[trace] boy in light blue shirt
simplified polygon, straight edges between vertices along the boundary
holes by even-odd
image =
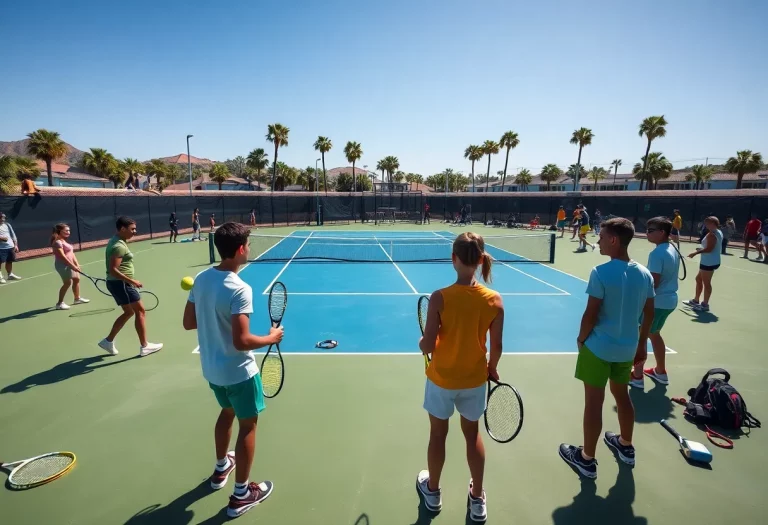
[[[662,329],[668,316],[677,308],[678,300],[678,275],[681,257],[676,248],[669,241],[673,225],[672,221],[665,217],[656,217],[648,220],[646,232],[648,241],[657,246],[649,255],[648,268],[653,278],[656,295],[654,301],[655,308],[653,322],[650,329],[649,338],[651,342],[656,363],[655,367],[643,369],[647,356],[647,348],[638,348],[638,353],[635,358],[634,370],[630,382],[631,387],[644,389],[644,375],[663,385],[669,384],[667,373],[665,366],[666,346],[661,334]]]
[[[631,221],[623,218],[614,218],[603,222],[598,242],[601,254],[610,256],[610,261],[593,268],[587,287],[588,300],[577,339],[578,356],[575,377],[584,383],[585,403],[583,422],[584,443],[581,447],[562,443],[559,448],[560,457],[584,476],[593,479],[597,477],[596,447],[602,427],[602,411],[606,385],[610,379],[610,389],[616,401],[620,430],[618,435],[610,431],[605,433],[604,442],[626,464],[635,465],[635,452],[632,442],[634,422],[634,408],[627,392],[634,358],[640,348],[645,348],[654,313],[654,288],[652,275],[645,267],[630,259],[627,249],[635,233]]]

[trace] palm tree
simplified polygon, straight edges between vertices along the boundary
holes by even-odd
[[[263,148],[256,148],[250,152],[247,157],[246,164],[251,168],[257,171],[257,180],[261,180],[261,172],[269,166],[268,156]],[[249,187],[251,183],[249,178]]]
[[[62,141],[58,132],[54,132],[44,129],[39,129],[28,134],[29,142],[27,146],[27,150],[29,154],[45,162],[48,176],[48,185],[53,187],[52,165],[53,161],[66,155],[67,151],[67,145]]]
[[[563,172],[556,164],[551,163],[543,166],[540,176],[541,180],[545,181],[547,185],[546,187],[546,191],[550,191],[550,186],[552,182],[555,182],[562,176]]]
[[[574,131],[569,142],[572,144],[579,144],[579,150],[577,164],[581,169],[574,171],[575,174],[573,190],[575,191],[578,185],[581,174],[584,170],[581,166],[581,158],[583,147],[591,145],[594,135],[591,129],[582,127]]]
[[[219,163],[215,163],[211,168],[209,173],[209,177],[211,181],[218,183],[218,188],[221,192],[222,188],[222,184],[227,181],[230,176],[229,170],[225,164]]]
[[[736,188],[739,189],[742,187],[742,181],[744,174],[755,173],[762,167],[762,158],[761,154],[756,152],[754,153],[750,150],[743,150],[741,151],[737,151],[736,157],[730,157],[726,162],[725,166],[729,173],[733,173],[737,174],[737,179]]]
[[[532,180],[532,175],[529,169],[522,169],[517,175],[514,182],[522,187],[523,190],[527,190],[529,185]],[[502,190],[503,192],[503,185]]]
[[[620,159],[614,159],[611,164],[611,165],[614,169],[614,177],[613,182],[615,185],[616,181],[616,178],[618,169],[622,164],[622,160]]]
[[[382,159],[377,162],[376,169],[377,171],[381,171],[382,175],[381,178],[381,182],[383,183],[385,179],[385,169],[386,171],[385,164],[385,159]]]
[[[498,145],[502,148],[506,148],[506,156],[502,179],[502,192],[505,183],[509,156],[510,150],[515,148],[519,145],[519,141],[518,134],[512,131],[506,131],[501,137]]]
[[[85,153],[83,157],[83,165],[87,170],[100,177],[109,179],[113,184],[115,188],[123,181],[124,175],[120,170],[120,166],[118,161],[113,155],[102,148],[91,148],[90,151]]]
[[[482,147],[477,145],[470,145],[465,149],[463,157],[471,161],[471,176],[473,189],[473,193],[475,190],[475,176],[474,172],[475,162],[483,158],[484,154]]]
[[[132,158],[125,158],[121,163],[121,169],[128,173],[129,179],[133,179],[133,177],[144,172],[144,166],[141,162],[136,159]]]
[[[652,141],[657,138],[663,138],[666,134],[666,130],[665,126],[668,124],[663,115],[659,116],[653,116],[645,118],[639,126],[639,135],[641,138],[644,134],[647,138],[647,146],[645,155],[643,158],[645,159],[643,169],[641,175],[641,181],[640,187],[641,191],[643,182],[646,177],[647,159],[648,159]],[[647,189],[651,189],[651,180],[649,177]]]
[[[490,177],[491,154],[498,154],[500,148],[498,143],[491,140],[486,140],[482,147],[484,155],[488,155],[488,162],[486,178],[486,187],[485,191],[488,192],[489,181]]]
[[[588,176],[589,178],[594,181],[594,191],[598,191],[598,184],[599,180],[602,180],[606,178],[606,170],[601,167],[594,167],[589,171]]]
[[[647,189],[653,189],[655,181],[668,178],[671,174],[673,168],[670,162],[665,158],[661,152],[651,152],[648,156],[641,159],[644,163],[635,163],[633,170],[634,176],[642,181],[647,175],[648,181],[648,185]]]
[[[0,194],[11,194],[18,190],[19,182],[28,176],[34,180],[40,176],[40,170],[36,162],[30,158],[18,156],[4,155],[0,157]]]
[[[325,191],[326,196],[328,189],[327,187],[327,183],[325,161],[325,153],[332,149],[332,144],[331,140],[327,137],[322,136],[318,136],[318,138],[314,144],[314,149],[321,152],[322,162],[323,176]]]
[[[697,190],[703,187],[704,183],[710,180],[714,171],[712,167],[707,165],[693,165],[691,173],[686,174],[685,181],[694,181],[694,189]]]
[[[587,176],[587,172],[585,168],[579,164],[571,164],[566,172],[567,176],[575,180],[579,180]]]
[[[290,130],[289,128],[279,123],[277,123],[268,125],[268,132],[266,136],[267,141],[274,143],[274,153],[273,172],[271,186],[272,191],[274,191],[277,166],[278,152],[278,147],[283,147],[288,145],[288,138]]]
[[[355,166],[356,161],[360,159],[363,153],[361,146],[358,142],[348,141],[344,149],[344,151],[347,161],[351,163],[353,170],[352,177],[353,175],[353,191],[357,189]]]
[[[387,173],[389,182],[392,183],[393,181],[393,174],[398,170],[400,166],[398,157],[393,156],[388,156],[383,159],[382,164],[383,168]]]

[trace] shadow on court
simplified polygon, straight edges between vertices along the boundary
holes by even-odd
[[[431,524],[433,520],[437,517],[439,513],[432,512],[426,508],[423,497],[418,488],[415,489],[419,499],[418,511],[417,520],[411,525],[427,525]],[[366,518],[366,524],[367,522],[367,516]]]
[[[97,315],[114,311],[116,309],[113,307],[111,308],[106,308],[91,310],[84,311],[73,313],[68,316],[71,318],[86,317],[88,316]]]
[[[705,324],[714,323],[719,321],[719,317],[711,312],[698,311],[694,310],[681,309],[680,311],[689,317],[690,317],[692,322]]]
[[[13,316],[4,317],[0,318],[0,324],[11,321],[16,320],[27,319],[36,317],[41,314],[49,312],[54,311],[54,308],[50,307],[46,307],[48,308],[43,308],[31,310],[13,315]]]
[[[122,360],[103,362],[107,356],[96,356],[92,357],[75,359],[59,364],[48,370],[34,374],[16,383],[7,386],[0,390],[0,394],[15,393],[21,393],[35,387],[54,384],[65,380],[92,372],[98,369],[119,364],[139,358],[138,355]]]
[[[195,515],[193,511],[187,508],[195,502],[215,492],[211,487],[209,480],[205,479],[195,487],[164,506],[157,504],[152,505],[141,510],[125,522],[125,525],[163,525],[167,524],[184,525],[191,523]],[[224,505],[220,512],[199,523],[207,525],[218,525],[229,521]],[[257,507],[249,512],[257,512]]]
[[[552,521],[554,525],[648,525],[647,518],[635,516],[632,506],[635,498],[635,484],[632,470],[628,465],[620,464],[616,482],[604,499],[596,494],[596,485],[595,480],[581,479],[581,491],[574,497],[572,505],[558,508],[552,513]]]
[[[634,388],[630,388],[629,394],[635,409],[635,422],[640,424],[651,423],[658,423],[663,419],[669,419],[673,417],[674,407],[673,403],[667,396],[667,386],[655,383],[650,390],[644,391]],[[612,410],[617,411],[615,405]]]

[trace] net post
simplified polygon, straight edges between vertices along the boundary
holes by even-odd
[[[551,233],[550,236],[550,246],[549,263],[552,264],[554,263],[555,257],[556,237],[556,233]]]

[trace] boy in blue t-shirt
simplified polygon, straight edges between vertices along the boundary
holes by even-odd
[[[235,487],[227,509],[228,517],[238,517],[270,496],[273,488],[272,482],[249,483],[249,476],[255,449],[255,437],[258,415],[265,407],[264,398],[258,365],[250,351],[280,342],[283,337],[283,327],[271,328],[268,336],[257,336],[250,333],[250,315],[253,311],[251,287],[239,278],[237,271],[248,259],[250,230],[247,226],[230,222],[222,225],[214,234],[214,243],[221,257],[221,263],[198,274],[184,310],[183,325],[186,330],[197,330],[202,371],[221,408],[215,427],[215,445],[217,461],[214,472],[209,479],[213,490],[223,489],[231,472],[235,471]],[[232,426],[235,418],[240,421],[235,452],[228,452]]]
[[[635,451],[632,442],[634,422],[634,408],[628,393],[628,386],[635,356],[640,348],[645,348],[654,313],[654,288],[652,275],[645,267],[630,259],[627,251],[634,234],[634,227],[628,219],[614,218],[603,222],[598,242],[601,254],[610,256],[610,261],[593,268],[587,287],[588,300],[577,339],[578,355],[575,377],[584,383],[585,403],[583,423],[584,445],[580,447],[563,443],[559,448],[560,457],[584,476],[590,478],[597,478],[596,447],[602,427],[602,411],[606,385],[610,379],[610,389],[616,401],[620,430],[619,435],[609,431],[604,434],[604,441],[625,464],[634,465]]]

